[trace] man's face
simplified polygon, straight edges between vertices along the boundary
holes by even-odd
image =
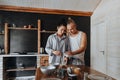
[[[68,24],[67,25],[67,32],[70,34],[74,34],[76,31],[76,24],[72,23]]]

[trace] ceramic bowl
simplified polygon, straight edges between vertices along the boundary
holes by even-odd
[[[40,67],[40,69],[42,73],[47,75],[54,72],[56,67],[52,65],[48,66],[44,66]]]

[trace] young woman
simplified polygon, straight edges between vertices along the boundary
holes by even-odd
[[[57,63],[62,64],[62,63],[64,59],[63,60],[64,54],[65,52],[70,50],[68,37],[65,35],[64,34],[66,31],[66,24],[64,20],[63,22],[58,24],[57,28],[57,32],[56,33],[49,36],[47,41],[45,49],[46,51],[49,55],[49,63],[52,64]]]

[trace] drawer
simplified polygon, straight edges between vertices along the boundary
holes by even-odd
[[[49,60],[49,56],[41,56],[40,59],[40,64],[41,66],[45,66],[49,65],[49,61],[47,60]]]

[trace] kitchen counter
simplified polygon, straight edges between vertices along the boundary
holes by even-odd
[[[83,76],[82,79],[79,78],[79,80],[83,80],[85,73],[88,73],[88,75],[97,75],[97,76],[103,76],[104,77],[110,78],[109,80],[117,80],[105,74],[101,73],[102,72],[96,71],[96,70],[92,69],[90,67],[87,67],[87,66],[79,66],[81,69],[82,70],[82,75]],[[35,80],[41,80],[41,78],[46,78],[47,77],[47,78],[50,78],[50,76],[43,77],[44,76],[44,74],[42,74],[42,72],[40,71],[40,68],[38,68],[36,69],[36,75],[35,76],[36,76]],[[67,77],[61,80],[68,80],[67,78],[69,77]],[[56,77],[55,75],[51,77]],[[91,80],[91,79],[86,79],[86,80]],[[78,67],[78,66],[77,66]]]
[[[26,56],[48,56],[48,54],[27,54],[23,55],[17,54],[10,54],[6,55],[0,55],[2,57],[13,57]]]

